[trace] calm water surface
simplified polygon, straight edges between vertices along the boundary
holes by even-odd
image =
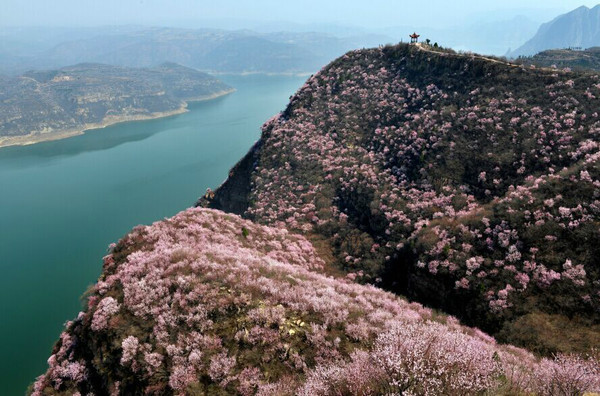
[[[64,140],[23,147],[0,148],[0,395],[21,395],[36,376],[44,372],[47,359],[65,321],[74,318],[81,308],[80,297],[101,273],[101,259],[110,243],[116,241],[135,225],[149,223],[174,214],[192,205],[209,187],[214,188],[222,182],[230,169],[246,152],[260,134],[259,126],[267,119],[285,107],[291,94],[299,88],[305,78],[251,76],[222,78],[238,91],[220,99],[190,105],[190,112],[164,119],[127,123],[88,132],[84,135]]]

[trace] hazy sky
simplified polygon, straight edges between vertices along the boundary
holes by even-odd
[[[261,21],[291,21],[304,24],[313,23],[331,23],[361,26],[370,28],[396,25],[445,26],[467,23],[475,23],[481,19],[500,19],[523,14],[541,22],[583,5],[592,7],[599,1],[569,0],[432,0],[427,1],[385,0],[181,0],[0,0],[0,26],[34,25],[39,26],[85,26],[127,24],[200,27],[211,20],[213,25],[221,23],[227,25],[237,20],[242,28]]]

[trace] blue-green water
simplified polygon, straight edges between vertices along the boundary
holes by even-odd
[[[267,119],[285,107],[289,98],[303,82],[304,78],[249,76],[224,78],[226,82],[238,89],[235,93],[212,101],[192,104],[188,113],[162,119],[120,124],[68,139],[22,147],[9,147],[0,150],[0,395],[21,395],[36,376],[44,372],[47,359],[65,321],[73,318],[81,308],[80,297],[101,273],[101,259],[110,243],[116,241],[135,225],[150,223],[189,207],[210,187],[215,188],[225,179],[230,168],[243,156],[260,134],[259,126]]]

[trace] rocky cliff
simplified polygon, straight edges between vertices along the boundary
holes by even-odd
[[[511,57],[526,56],[530,56],[542,51],[550,49],[562,49],[572,47],[578,47],[587,48],[600,45],[600,4],[590,9],[584,5],[568,13],[559,16],[550,22],[543,24],[532,38],[520,47],[509,54]]]

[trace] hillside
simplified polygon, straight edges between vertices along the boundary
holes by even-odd
[[[547,23],[543,24],[532,38],[520,47],[509,54],[510,57],[526,56],[530,56],[542,51],[550,49],[560,49],[572,47],[578,47],[587,48],[596,46],[600,46],[600,4],[590,9],[585,6],[580,7],[566,14],[562,15]]]
[[[568,68],[579,71],[583,71],[587,70],[596,71],[600,71],[600,47],[593,47],[586,50],[576,50],[564,49],[543,51],[533,56],[527,57],[521,57],[515,61],[528,66],[532,64],[537,66],[546,67],[555,67],[561,69]]]
[[[600,391],[600,303],[599,255],[600,161],[597,75],[528,68],[474,55],[467,56],[423,46],[398,45],[350,52],[311,77],[282,112],[265,123],[261,139],[231,171],[224,185],[202,197],[198,205],[212,208],[192,208],[150,226],[139,226],[110,248],[100,278],[85,296],[86,306],[76,319],[67,323],[48,360],[48,369],[29,389],[31,395],[89,394],[274,395],[369,395],[392,394],[436,395],[575,394]],[[526,349],[501,344],[478,328]]]
[[[586,351],[600,343],[600,258],[598,249],[600,197],[598,77],[588,74],[527,68],[481,57],[426,51],[424,47],[403,45],[351,52],[333,62],[307,81],[284,111],[264,124],[262,138],[231,172],[228,180],[215,192],[209,192],[198,204],[237,213],[261,223],[286,228],[303,234],[331,250],[334,264],[358,281],[371,283],[450,313],[504,341],[514,343],[546,356],[557,352]]]
[[[0,146],[32,143],[44,140],[51,140],[80,134],[83,130],[100,127],[122,121],[155,118],[185,111],[186,102],[213,98],[231,92],[232,88],[207,74],[171,63],[166,63],[159,67],[144,69],[125,68],[98,64],[81,64],[56,70],[29,72],[19,77],[0,79]]]
[[[135,229],[109,250],[100,279],[88,292],[86,309],[75,320],[68,322],[48,361],[48,371],[37,379],[29,393],[36,396],[76,394],[121,395],[159,394],[164,395],[294,395],[439,394],[455,395],[536,393],[541,395],[574,394],[600,389],[600,367],[598,361],[569,356],[539,360],[523,350],[496,344],[493,339],[477,330],[460,326],[455,318],[448,317],[378,289],[323,274],[325,264],[309,241],[284,229],[261,226],[236,216],[209,209],[189,209],[170,219]]]

